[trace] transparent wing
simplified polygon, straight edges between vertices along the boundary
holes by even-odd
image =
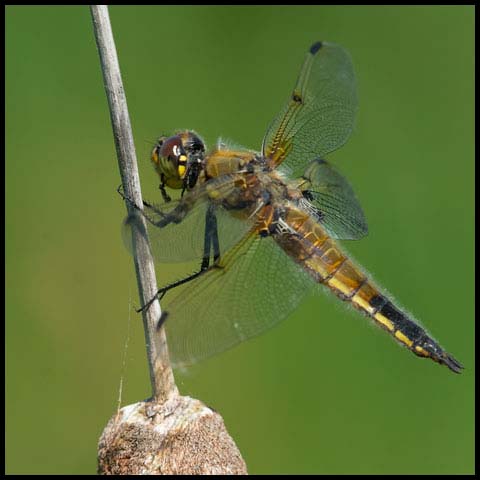
[[[236,211],[228,210],[222,205],[221,200],[229,195],[233,195],[237,189],[231,175],[226,175],[200,185],[187,193],[180,200],[154,205],[149,203],[145,204],[143,209],[144,215],[147,219],[147,229],[152,255],[157,262],[164,263],[174,263],[187,262],[193,260],[201,260],[204,254],[204,244],[207,227],[206,216],[209,208],[215,215],[219,244],[221,255],[238,242],[252,228],[252,222],[247,218],[236,215]],[[133,216],[126,219],[122,228],[122,235],[127,248],[132,252],[131,225],[139,217]],[[212,200],[211,196],[214,189],[218,201]]]
[[[337,239],[360,239],[368,233],[368,226],[362,209],[348,181],[328,163],[322,159],[315,159],[306,169],[300,181],[300,188],[305,198],[301,203],[301,207],[309,213],[315,215],[331,237]]]
[[[273,159],[277,165],[283,162],[291,168],[295,176],[299,176],[309,161],[318,156],[322,156],[337,149],[346,142],[352,130],[357,106],[356,84],[353,66],[349,54],[341,47],[332,43],[316,42],[309,50],[292,94],[277,118],[272,122],[264,138],[262,149],[264,155]]]
[[[169,314],[165,324],[169,351],[174,364],[178,367],[188,365],[228,349],[245,340],[260,334],[288,316],[315,285],[311,278],[279,247],[271,237],[262,238],[252,233],[228,253],[221,263],[221,268],[210,270],[204,275],[186,285],[170,303],[165,303],[165,309]]]

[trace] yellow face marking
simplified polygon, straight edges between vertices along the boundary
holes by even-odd
[[[405,344],[409,347],[410,347],[413,345],[413,341],[411,340],[398,330],[395,333],[395,337]]]
[[[388,330],[392,331],[394,330],[394,326],[392,322],[387,318],[381,314],[377,312],[374,316],[375,320],[376,320],[383,325],[387,327]],[[404,339],[408,341],[408,339],[404,335],[397,331],[395,335],[400,339],[401,338],[397,336],[397,333],[400,333]]]
[[[178,169],[178,174],[180,178],[184,178],[182,177],[184,176],[186,171],[186,167],[183,165],[179,165],[177,171]]]

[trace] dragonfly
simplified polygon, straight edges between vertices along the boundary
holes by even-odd
[[[200,136],[191,129],[160,137],[152,150],[151,159],[160,180],[161,202],[155,204],[145,201],[125,223],[130,227],[136,215],[142,215],[146,221],[151,250],[156,261],[170,263],[197,260],[201,264],[195,272],[160,289],[155,297],[142,308],[147,308],[157,298],[162,299],[169,292],[170,300],[160,322],[165,325],[169,351],[174,367],[187,366],[226,350],[267,330],[286,318],[309,294],[325,288],[363,314],[418,357],[429,358],[459,374],[464,367],[440,346],[412,317],[399,307],[341,247],[337,240],[357,240],[369,233],[365,216],[350,184],[324,157],[344,144],[351,134],[358,105],[354,70],[350,56],[344,48],[334,43],[316,42],[308,50],[295,85],[281,111],[266,130],[260,152],[233,145],[221,140],[209,151]],[[181,191],[178,199],[172,200],[167,189]]]

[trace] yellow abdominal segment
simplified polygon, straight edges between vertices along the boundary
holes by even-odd
[[[351,261],[347,257],[333,239],[329,237],[320,223],[298,208],[290,207],[284,213],[284,220],[295,234],[280,235],[276,240],[278,244],[318,282],[325,285],[342,300],[349,302],[356,308],[371,318],[380,327],[391,334],[399,342],[404,345],[417,355],[440,361],[419,343],[429,338],[424,330],[390,302],[364,273]]]

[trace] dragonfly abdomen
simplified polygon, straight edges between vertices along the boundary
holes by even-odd
[[[427,333],[423,328],[418,325],[404,312],[393,304],[373,283],[362,270],[353,263],[342,251],[333,239],[329,237],[321,225],[304,212],[295,208],[290,208],[284,214],[282,220],[286,224],[279,228],[282,233],[276,235],[275,240],[293,260],[300,264],[317,282],[325,285],[342,300],[350,303],[357,309],[372,319],[379,326],[388,332],[401,344],[418,356],[430,358],[439,363],[444,364],[458,374],[463,367],[450,355],[443,350]]]

